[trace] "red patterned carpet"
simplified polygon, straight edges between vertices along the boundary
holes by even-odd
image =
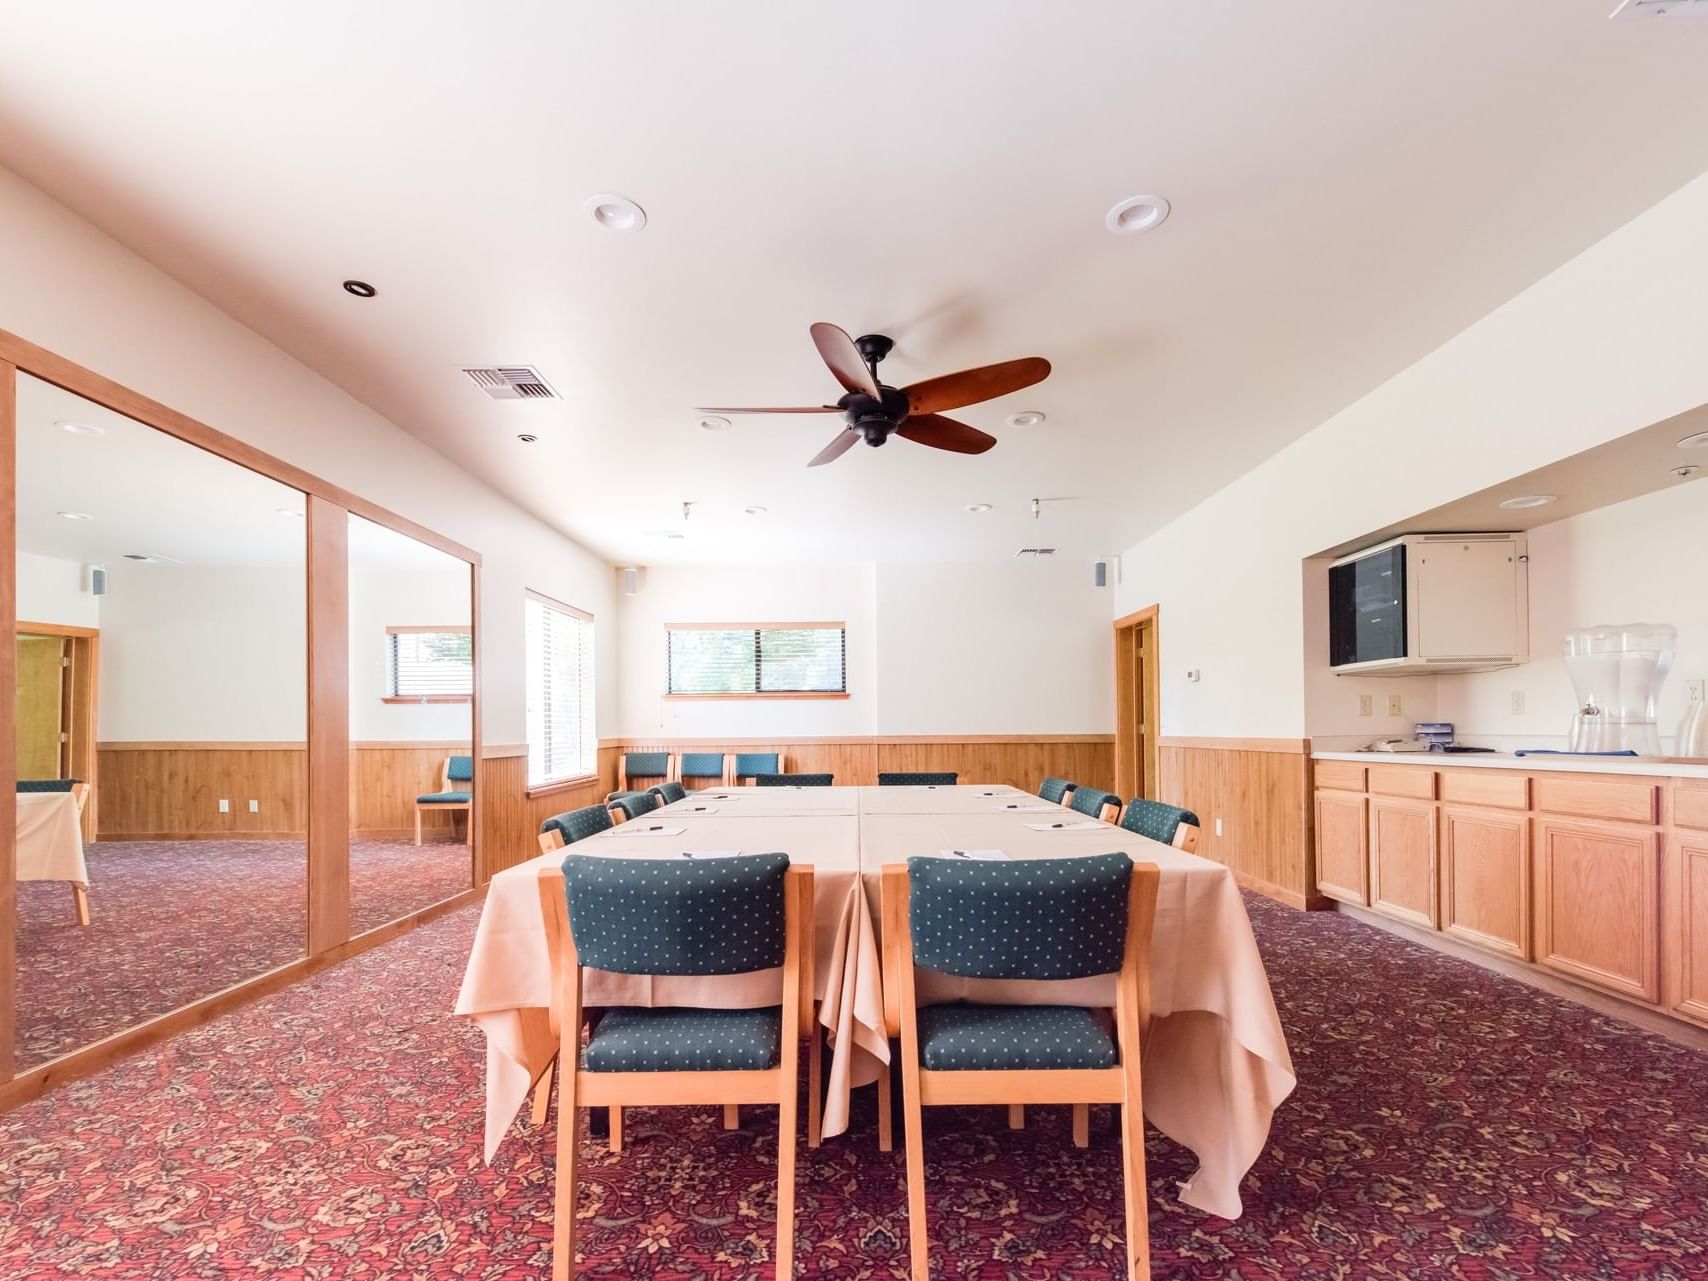
[[[72,892],[64,882],[27,882],[19,884],[19,973],[17,1063],[28,1068],[302,956],[306,925],[306,854],[304,845],[286,841],[194,841],[190,842],[99,842],[85,852],[90,875],[91,926],[75,925]],[[353,841],[351,853],[352,929],[358,934],[466,889],[471,871],[465,845],[446,843],[414,846],[406,842]]]
[[[1170,1193],[1191,1159],[1153,1134],[1151,1219],[1157,1278],[1353,1279],[1703,1278],[1708,1266],[1708,1057],[1345,919],[1249,901],[1294,1049],[1301,1085],[1278,1116],[1271,1146],[1246,1183],[1247,1217],[1231,1224],[1179,1207]],[[537,1278],[546,1274],[551,1184],[545,1137],[519,1128],[490,1169],[480,1157],[482,1043],[473,1029],[447,1018],[472,934],[472,908],[0,1118],[0,1278]],[[1017,1135],[996,1109],[935,1114],[927,1119],[935,1262],[941,1276],[1081,1280],[1119,1276],[1122,1239],[1118,1147],[1098,1117],[1090,1153],[1069,1146],[1063,1118],[1044,1111]],[[594,1155],[582,1204],[585,1276],[665,1279],[770,1277],[774,1113],[753,1109],[742,1133],[724,1134],[710,1111],[632,1113],[629,1151]],[[803,1276],[853,1278],[905,1276],[902,1157],[876,1153],[868,1099],[848,1135],[802,1157],[799,1256]]]

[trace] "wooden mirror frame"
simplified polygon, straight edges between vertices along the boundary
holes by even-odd
[[[483,887],[480,695],[480,557],[478,552],[8,332],[0,329],[0,615],[4,616],[0,664],[0,724],[15,724],[17,375],[30,375],[303,493],[306,501],[307,635],[307,926],[303,957],[22,1072],[13,1071],[16,1025],[16,751],[12,732],[0,736],[0,1111],[106,1066],[121,1057],[286,985],[477,899]],[[354,513],[458,558],[469,565],[475,675],[471,708],[471,752],[476,764],[470,824],[471,885],[463,892],[351,938],[349,906],[350,795],[348,519]]]

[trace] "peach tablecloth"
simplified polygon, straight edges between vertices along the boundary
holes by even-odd
[[[852,787],[770,787],[742,786],[731,788],[716,787],[691,791],[685,799],[664,807],[661,812],[681,811],[697,805],[712,805],[729,814],[788,816],[817,815],[855,816],[859,811],[861,789]]]
[[[70,792],[34,793],[25,792],[16,794],[16,880],[65,880],[88,886],[89,882],[82,843],[79,814],[75,798]]]
[[[1159,866],[1161,874],[1151,952],[1152,1023],[1143,1049],[1144,1112],[1153,1125],[1198,1156],[1199,1169],[1181,1188],[1182,1202],[1223,1218],[1238,1218],[1242,1211],[1238,1185],[1267,1142],[1272,1114],[1297,1084],[1291,1059],[1243,901],[1228,868],[1105,824],[1094,830],[1032,831],[1027,822],[1055,821],[1050,814],[993,813],[942,815],[867,814],[861,821],[862,863],[871,897],[882,865],[951,848],[1000,849],[1012,858],[1069,857],[1119,851]],[[1110,1004],[1113,999],[1113,977],[1057,983],[978,981],[917,970],[920,1001],[967,999],[1007,1003]]]
[[[685,801],[575,844],[573,853],[623,857],[679,858],[683,850],[781,852],[814,869],[816,939],[814,977],[820,1019],[831,1041],[822,1133],[835,1136],[847,1128],[850,1089],[873,1080],[890,1055],[885,1037],[876,935],[861,886],[857,817],[852,813],[736,815],[720,806],[717,814],[688,814]],[[537,1077],[546,1069],[558,1048],[549,1028],[550,974],[537,888],[540,870],[560,866],[566,851],[555,851],[493,877],[454,1013],[472,1018],[487,1036],[485,1156],[490,1161]],[[709,978],[631,976],[588,970],[583,997],[588,1005],[760,1007],[781,1000],[781,969],[754,974]],[[652,825],[684,829],[679,836],[646,834]],[[789,796],[789,789],[759,789]]]

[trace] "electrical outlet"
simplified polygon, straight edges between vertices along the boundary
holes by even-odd
[[[1367,693],[1359,695],[1359,709],[1358,713],[1360,717],[1368,717],[1373,715],[1374,703],[1373,695]]]
[[[1402,694],[1389,694],[1387,702],[1387,714],[1391,717],[1398,717],[1403,715],[1403,707]]]
[[[229,799],[223,798],[218,799],[218,812],[223,814],[231,812]]]
[[[260,811],[259,802],[255,798],[248,801],[248,811],[253,814],[258,814]]]
[[[1510,710],[1513,715],[1525,715],[1525,693],[1521,690],[1513,690],[1510,695]]]
[[[1696,703],[1701,703],[1708,700],[1708,689],[1704,689],[1708,684],[1704,679],[1699,678],[1687,682],[1687,693],[1689,701]]]
[[[1217,837],[1223,836],[1223,820],[1218,816],[1214,822],[1214,832]]]

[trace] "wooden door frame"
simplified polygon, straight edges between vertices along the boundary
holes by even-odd
[[[1160,702],[1159,673],[1160,640],[1159,605],[1154,604],[1116,619],[1113,625],[1115,678],[1115,793],[1125,799],[1144,797],[1155,798],[1159,791]],[[1133,709],[1136,701],[1142,701],[1145,711],[1143,742],[1135,742]],[[1148,639],[1140,654],[1135,653],[1142,637]]]
[[[311,580],[307,590],[306,641],[310,655],[321,644],[320,664],[305,674],[310,749],[308,885],[309,919],[303,958],[21,1073],[14,1070],[16,1014],[16,754],[13,734],[0,734],[0,1110],[34,1097],[57,1085],[93,1072],[122,1056],[364,949],[479,897],[479,886],[351,940],[349,934],[347,778],[342,785],[327,774],[327,765],[347,775],[349,719],[336,713],[348,703],[348,661],[334,663],[328,646],[348,615],[348,568],[331,566],[327,550],[343,542],[331,533],[330,524],[356,514],[468,563],[477,672],[470,704],[474,800],[470,818],[471,870],[482,868],[479,841],[481,735],[478,666],[480,553],[466,546],[0,328],[0,725],[15,723],[16,551],[16,410],[18,375],[28,375],[303,493],[311,514],[318,508],[318,538],[305,537],[305,561]],[[344,876],[334,867],[320,869],[315,833],[343,832]],[[321,844],[331,841],[330,858],[338,864],[337,836],[322,835]]]
[[[82,835],[85,845],[96,840],[100,789],[96,786],[98,769],[99,629],[18,619],[14,631],[14,645],[18,635],[57,636],[69,641],[70,667],[64,690],[65,704],[64,731],[67,735],[64,776],[81,779],[90,785],[81,823]]]

